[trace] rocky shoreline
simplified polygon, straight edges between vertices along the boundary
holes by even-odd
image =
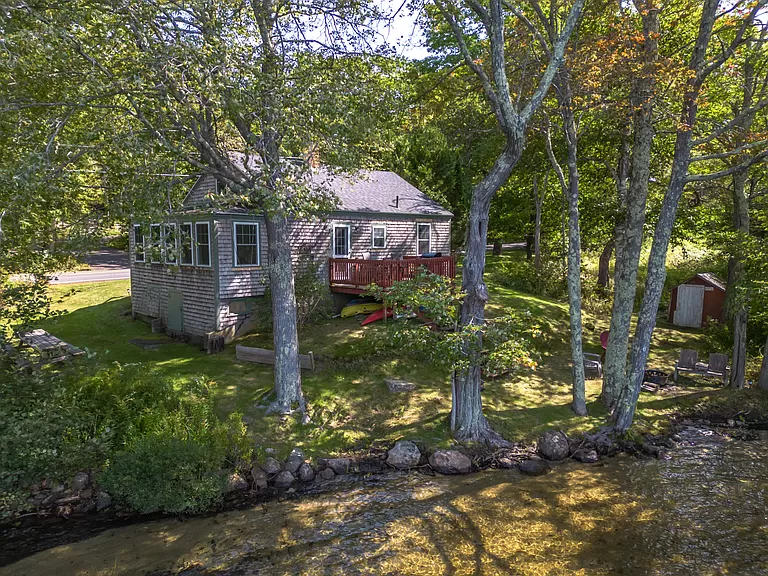
[[[676,432],[686,426],[714,426],[723,434],[749,440],[751,423],[738,418],[709,415],[709,417],[679,418],[671,423],[668,434],[656,436],[647,435],[637,440],[615,439],[604,431],[571,438],[560,430],[547,430],[534,444],[517,444],[510,448],[491,452],[480,447],[460,447],[425,452],[411,440],[400,440],[387,450],[372,450],[359,455],[318,459],[313,463],[309,462],[300,449],[294,449],[284,462],[269,456],[246,471],[228,472],[225,498],[221,505],[204,513],[209,515],[307,494],[341,489],[346,483],[380,480],[393,473],[446,474],[467,474],[488,469],[518,469],[521,474],[535,476],[547,474],[559,463],[573,460],[589,465],[622,453],[641,457],[668,458],[667,451],[677,446],[681,440]],[[109,528],[168,517],[162,514],[142,515],[122,509],[95,482],[95,473],[81,470],[68,484],[51,485],[46,480],[31,488],[29,502],[37,509],[0,526],[4,549],[0,556],[1,566],[46,548],[83,539]]]

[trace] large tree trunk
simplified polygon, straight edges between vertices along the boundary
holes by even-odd
[[[484,326],[484,311],[489,295],[483,277],[484,273],[490,201],[493,195],[507,180],[520,156],[523,147],[522,141],[513,149],[508,148],[497,160],[488,175],[474,187],[468,219],[466,241],[466,252],[462,267],[462,290],[466,295],[461,306],[460,323],[462,328],[472,325]],[[504,447],[510,445],[491,428],[482,412],[481,385],[481,367],[472,362],[467,370],[455,373],[452,384],[453,400],[451,416],[452,431],[457,440],[468,442],[480,442],[496,447]],[[469,349],[482,342],[466,342],[466,348]]]
[[[538,83],[538,87],[521,110],[517,109],[509,87],[505,54],[506,46],[505,31],[507,18],[502,0],[491,0],[486,7],[478,3],[469,2],[469,8],[478,15],[487,35],[490,48],[491,76],[482,68],[467,47],[464,33],[452,10],[443,2],[435,3],[452,30],[466,64],[478,77],[506,141],[505,147],[486,176],[473,188],[467,227],[466,253],[462,268],[462,290],[465,294],[460,313],[461,330],[471,325],[484,326],[484,309],[489,296],[483,280],[490,204],[492,197],[506,181],[524,150],[526,129],[533,115],[540,106],[558,70],[564,61],[565,48],[580,18],[585,0],[575,0],[561,30],[550,51],[550,61]],[[453,403],[451,423],[455,437],[463,441],[483,442],[492,446],[510,445],[493,431],[483,415],[480,393],[480,369],[478,360],[470,356],[469,368],[455,375],[453,382]],[[480,342],[465,341],[465,352],[469,353]],[[482,338],[468,335],[465,338]]]
[[[763,359],[757,385],[759,389],[768,390],[768,337],[765,344],[763,355]]]
[[[679,201],[686,183],[691,156],[692,136],[697,114],[697,100],[703,81],[700,72],[704,64],[706,52],[711,36],[719,0],[705,0],[699,31],[692,55],[690,67],[693,76],[689,81],[677,130],[671,177],[663,202],[656,228],[649,258],[647,277],[631,355],[628,383],[620,388],[611,421],[616,432],[623,434],[629,429],[632,423],[641,387],[661,296],[666,276],[665,262]]]
[[[607,407],[612,408],[626,379],[626,366],[630,327],[635,298],[639,260],[642,246],[646,204],[650,177],[651,148],[654,135],[652,120],[656,69],[655,65],[658,58],[659,10],[651,0],[642,14],[644,43],[643,56],[643,71],[633,84],[631,103],[635,111],[633,122],[634,129],[630,181],[627,193],[625,215],[617,226],[616,249],[616,260],[614,274],[614,296],[608,342],[605,361],[602,398]]]
[[[302,391],[299,358],[295,292],[291,253],[289,241],[289,223],[283,212],[272,213],[265,211],[264,215],[268,241],[269,272],[270,288],[272,293],[273,339],[275,355],[274,379],[275,383],[276,399],[269,407],[269,412],[288,413],[295,407],[305,414],[305,403]]]

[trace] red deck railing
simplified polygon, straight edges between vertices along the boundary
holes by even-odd
[[[329,283],[332,290],[342,292],[360,292],[372,283],[385,288],[390,286],[397,281],[413,278],[420,267],[425,267],[429,272],[451,278],[455,278],[456,268],[456,262],[453,256],[431,258],[409,258],[402,260],[329,259]]]

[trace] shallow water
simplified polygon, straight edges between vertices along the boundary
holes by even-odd
[[[736,441],[694,429],[683,432],[685,444],[671,452],[671,460],[643,460],[622,456],[597,465],[564,464],[545,477],[527,478],[514,471],[491,471],[464,477],[399,476],[377,484],[364,483],[332,494],[324,494],[186,521],[167,520],[111,530],[90,539],[38,553],[0,571],[0,576],[52,574],[104,575],[162,573],[249,575],[254,574],[403,574],[426,575],[555,574],[750,575],[768,574],[768,436],[756,441]]]

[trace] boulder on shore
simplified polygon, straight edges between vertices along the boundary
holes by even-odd
[[[348,458],[330,458],[328,459],[321,459],[317,462],[322,466],[330,469],[337,475],[342,475],[350,473],[352,470],[352,461]]]
[[[253,486],[256,491],[261,491],[267,488],[268,484],[267,474],[265,472],[260,466],[254,465],[251,470],[251,474],[253,481]]]
[[[592,449],[581,448],[574,452],[573,457],[576,460],[583,463],[594,463],[598,461],[599,457],[596,451]]]
[[[303,462],[297,470],[297,474],[300,481],[305,482],[311,482],[315,477],[315,473],[311,465],[305,462]]]
[[[519,469],[522,474],[533,476],[539,476],[548,473],[551,469],[550,465],[546,461],[529,459],[530,460],[525,460],[519,464]]]
[[[280,471],[282,467],[280,463],[276,459],[271,457],[267,457],[264,463],[261,467],[268,477],[274,476]]]
[[[72,490],[75,492],[80,492],[84,490],[90,486],[90,475],[87,473],[82,471],[76,473],[73,478],[72,485]]]
[[[563,460],[569,456],[570,452],[570,445],[567,437],[563,432],[552,430],[548,430],[540,438],[538,442],[538,451],[541,456],[548,460],[553,461]]]
[[[465,455],[460,452],[453,450],[438,450],[429,457],[429,464],[435,471],[444,474],[466,474],[471,472],[472,464],[471,460]]]
[[[227,486],[226,491],[229,492],[243,491],[248,489],[248,483],[246,479],[239,473],[234,472],[228,475],[227,482]]]
[[[301,456],[295,454],[291,454],[285,462],[284,469],[290,472],[295,475],[301,466],[304,462],[304,458]]]
[[[415,443],[406,440],[399,441],[389,450],[386,461],[388,465],[398,469],[408,469],[417,466],[421,458],[421,454]]]
[[[319,478],[326,481],[334,479],[336,475],[334,471],[330,468],[323,468],[318,474]]]
[[[290,471],[284,470],[277,474],[274,480],[274,483],[277,488],[287,488],[291,486],[295,480],[294,476]]]

